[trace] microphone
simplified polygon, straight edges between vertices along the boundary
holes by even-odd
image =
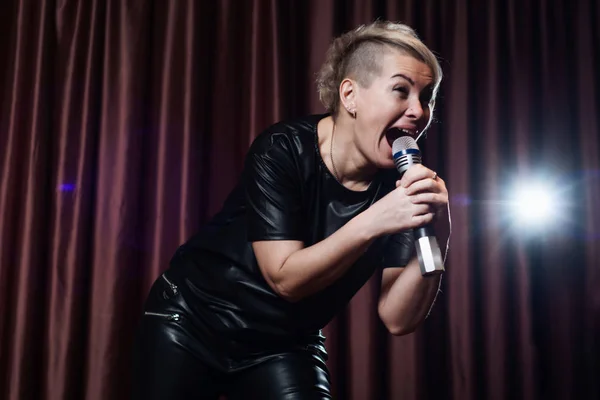
[[[422,227],[416,228],[413,231],[418,259],[422,275],[433,275],[442,273],[445,270],[440,249],[432,226],[429,224]],[[403,136],[398,138],[393,142],[392,151],[395,165],[401,177],[413,164],[422,164],[421,154],[418,146],[415,140],[409,136]]]

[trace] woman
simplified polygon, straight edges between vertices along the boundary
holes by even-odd
[[[442,75],[437,59],[407,26],[378,21],[345,34],[334,41],[319,76],[319,94],[328,113],[275,124],[258,136],[249,150],[240,182],[229,196],[222,209],[203,230],[178,249],[167,271],[154,283],[148,298],[137,344],[134,388],[139,399],[215,399],[223,393],[230,399],[304,399],[331,398],[322,329],[376,271],[381,277],[381,295],[377,312],[391,333],[399,336],[413,331],[425,319],[438,291],[440,276],[422,277],[416,257],[411,230],[435,220],[449,230],[445,182],[422,164],[411,167],[398,182],[391,151],[392,140],[403,135],[420,136],[427,128],[431,120],[435,97]],[[445,244],[447,236],[437,238]]]

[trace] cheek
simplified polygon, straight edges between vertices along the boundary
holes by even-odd
[[[370,159],[374,160],[379,158],[382,151],[384,151],[386,145],[387,147],[387,141],[385,137],[381,138],[381,132],[378,128],[375,121],[373,121],[373,125],[369,126],[365,126],[363,130],[358,134],[357,140],[362,152]]]

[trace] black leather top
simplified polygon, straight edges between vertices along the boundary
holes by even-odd
[[[378,268],[404,266],[412,255],[414,245],[411,231],[378,239],[342,278],[321,292],[293,304],[279,297],[266,282],[260,271],[251,246],[253,240],[299,240],[309,246],[321,241],[395,187],[399,174],[394,170],[380,171],[366,191],[358,192],[347,189],[334,178],[322,160],[318,147],[317,122],[328,115],[312,115],[294,121],[280,122],[268,128],[257,137],[248,152],[240,180],[229,196],[220,212],[194,236],[177,251],[171,262],[171,270],[166,273],[185,283],[182,293],[201,321],[215,336],[244,346],[248,345],[255,351],[274,346],[303,343],[322,344],[320,330],[342,309]]]

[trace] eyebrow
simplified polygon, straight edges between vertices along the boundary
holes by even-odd
[[[415,84],[413,80],[407,76],[401,73],[398,73],[394,75],[389,79],[392,79],[396,77],[401,77],[408,81],[410,84],[414,86],[414,84]]]

